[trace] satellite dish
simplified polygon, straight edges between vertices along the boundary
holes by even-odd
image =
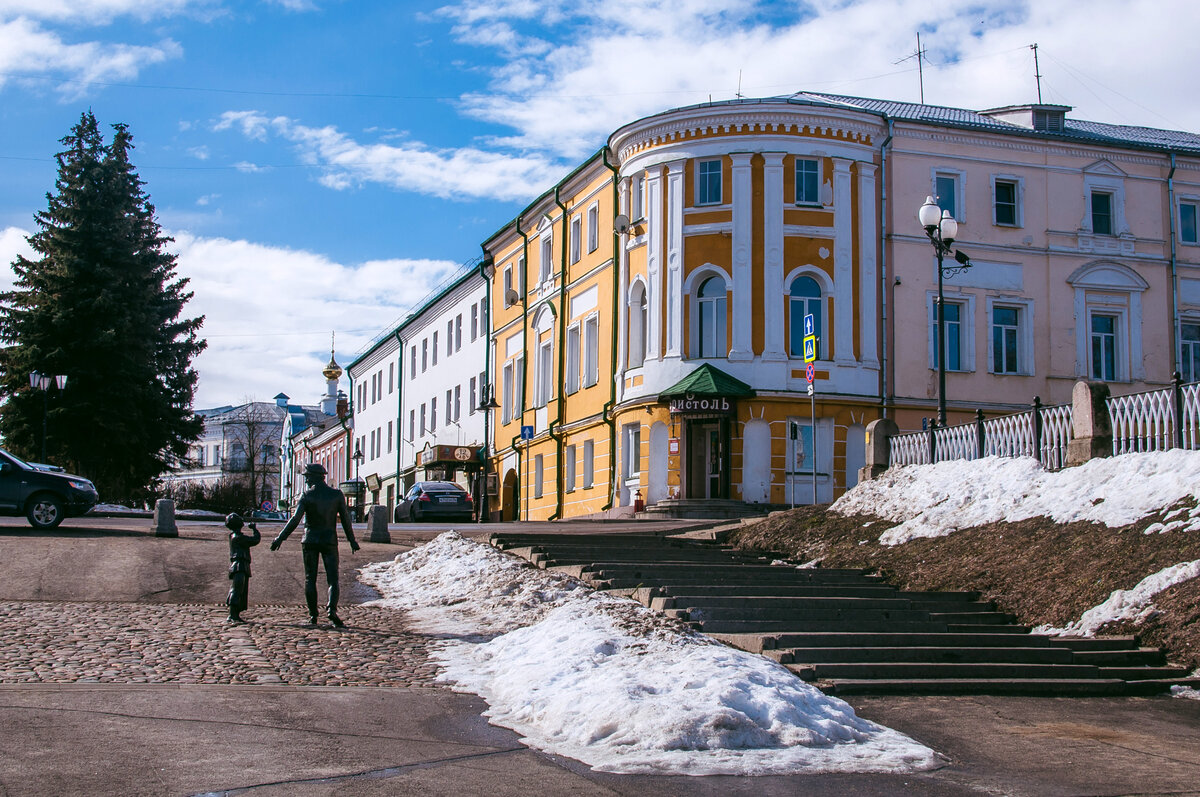
[[[624,234],[629,232],[630,228],[630,220],[626,215],[620,214],[614,218],[614,229],[619,234]]]
[[[520,296],[516,290],[510,288],[506,290],[504,296],[507,307],[520,302]]]

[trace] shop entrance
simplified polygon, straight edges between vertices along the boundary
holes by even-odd
[[[728,438],[728,421],[723,418],[707,420],[685,420],[686,463],[684,494],[689,499],[722,499],[728,497],[729,451]]]

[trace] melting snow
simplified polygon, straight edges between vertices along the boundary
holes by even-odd
[[[1124,620],[1140,622],[1151,616],[1156,611],[1152,601],[1153,596],[1174,585],[1200,576],[1200,559],[1168,567],[1145,578],[1130,590],[1114,590],[1105,602],[1084,612],[1079,621],[1070,624],[1064,628],[1041,626],[1034,629],[1035,633],[1093,636],[1106,623]]]

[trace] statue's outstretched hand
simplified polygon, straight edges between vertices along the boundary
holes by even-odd
[[[357,541],[351,540],[350,543],[351,550],[356,553],[360,550],[360,546]]]
[[[277,551],[280,546],[283,542],[277,537],[272,540],[270,547],[270,551]]]

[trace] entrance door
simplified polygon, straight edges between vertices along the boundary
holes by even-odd
[[[697,499],[724,498],[725,452],[722,425],[720,421],[710,422],[690,422],[688,430],[688,474],[687,497]]]

